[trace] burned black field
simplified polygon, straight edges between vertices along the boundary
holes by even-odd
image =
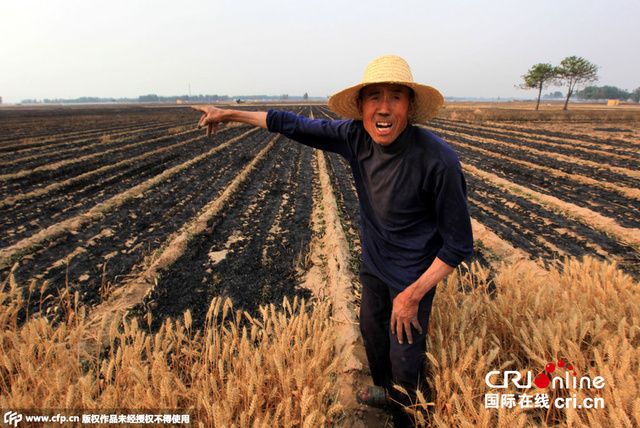
[[[138,306],[138,310],[151,311],[161,319],[191,310],[196,320],[203,317],[213,295],[229,295],[237,306],[253,312],[261,304],[281,302],[283,296],[309,296],[299,285],[313,235],[310,224],[313,207],[319,203],[317,156],[324,156],[356,270],[359,256],[359,219],[357,199],[347,164],[335,154],[323,154],[264,130],[236,124],[225,125],[210,139],[194,128],[199,115],[187,107],[159,107],[65,107],[4,109],[0,115],[0,276],[28,286],[33,310],[55,313],[57,295],[78,292],[79,302],[91,308],[102,304],[141,275],[164,251],[171,251],[174,239],[202,216],[213,202],[221,203],[214,216],[206,218],[206,229],[195,235],[170,265],[162,266],[153,289]],[[550,264],[567,256],[592,256],[617,262],[623,270],[640,277],[640,139],[637,130],[598,124],[585,124],[584,130],[533,127],[512,123],[473,123],[449,119],[436,119],[424,126],[444,138],[457,151],[467,177],[469,202],[472,218],[500,239],[534,258]],[[315,118],[336,118],[325,105],[290,105],[286,109]],[[477,260],[492,260],[491,247],[476,235]]]

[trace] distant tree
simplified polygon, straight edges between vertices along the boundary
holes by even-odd
[[[157,102],[160,100],[159,99],[158,95],[154,94],[149,94],[147,95],[143,95],[139,96],[139,102]]]
[[[638,87],[631,93],[631,97],[630,98],[636,102],[640,102],[640,87]]]
[[[554,92],[549,92],[549,93],[542,96],[542,100],[546,100],[553,99],[553,100],[564,97],[563,93],[560,91],[556,91]]]
[[[594,100],[600,99],[600,92],[598,87],[594,86],[588,86],[583,89],[584,90],[579,91],[576,95],[581,98],[586,99],[596,99]]]
[[[308,93],[305,92],[303,96],[303,98],[305,101],[308,100]]]
[[[542,91],[544,86],[555,80],[559,74],[557,68],[548,63],[538,63],[529,69],[526,74],[522,76],[524,83],[519,86],[523,89],[538,89],[538,95],[536,107],[538,111]]]
[[[616,99],[624,101],[628,100],[631,97],[631,93],[625,90],[612,86],[603,86],[603,95],[608,99]]]
[[[573,93],[576,87],[590,82],[594,82],[598,80],[597,72],[598,70],[598,66],[581,57],[571,56],[562,60],[559,67],[557,68],[558,72],[557,83],[568,87],[566,101],[563,109],[567,110],[569,100]]]
[[[581,91],[577,92],[577,96],[584,99],[594,99],[592,100],[609,99],[626,100],[631,98],[631,93],[625,90],[612,86],[606,86],[600,87],[592,86],[588,86]]]

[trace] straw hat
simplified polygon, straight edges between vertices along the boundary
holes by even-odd
[[[357,108],[357,100],[360,90],[365,86],[376,83],[392,83],[404,85],[413,89],[415,113],[408,120],[412,123],[419,123],[427,121],[437,115],[444,103],[443,97],[438,90],[432,87],[420,84],[414,82],[410,68],[406,61],[399,56],[389,55],[374,59],[367,67],[360,83],[336,93],[329,100],[329,108],[336,113],[344,117],[359,120],[363,119]]]

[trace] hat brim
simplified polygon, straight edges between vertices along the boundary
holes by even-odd
[[[389,81],[387,82],[381,82],[361,83],[345,89],[331,96],[328,103],[330,109],[339,115],[349,119],[362,120],[362,116],[358,110],[357,103],[360,90],[364,87],[372,84],[381,83],[398,84],[406,86],[410,88],[414,91],[414,114],[408,119],[411,124],[426,122],[436,116],[440,111],[444,104],[444,99],[440,92],[433,87],[412,82],[405,82]]]

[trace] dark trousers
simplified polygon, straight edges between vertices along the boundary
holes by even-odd
[[[393,415],[395,427],[413,427],[412,419],[403,410],[403,405],[416,404],[415,392],[418,387],[428,400],[429,395],[425,379],[426,347],[426,336],[428,332],[428,324],[435,288],[428,292],[421,301],[419,306],[418,319],[422,328],[422,334],[412,327],[413,344],[409,344],[405,336],[401,345],[396,336],[391,333],[390,326],[393,299],[401,292],[386,284],[370,272],[363,263],[360,273],[362,289],[360,316],[360,328],[364,343],[374,385],[385,387],[389,394],[392,402],[390,407]],[[393,387],[393,385],[402,385],[411,395],[407,396]]]

